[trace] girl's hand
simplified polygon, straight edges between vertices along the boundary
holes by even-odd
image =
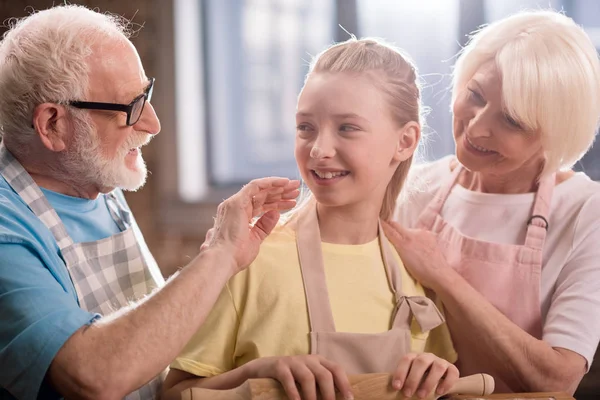
[[[401,390],[406,397],[411,397],[416,393],[417,397],[424,398],[435,390],[437,395],[442,395],[447,393],[458,380],[459,376],[459,371],[453,364],[430,353],[424,353],[420,354],[410,353],[402,358],[393,376],[392,387],[397,390]]]
[[[344,369],[339,365],[317,355],[302,355],[303,356],[268,357],[256,359],[246,364],[242,368],[247,368],[247,378],[273,378],[278,380],[282,385],[288,397],[292,400],[317,400],[317,386],[323,400],[336,400],[335,387],[348,400],[353,399],[350,383]],[[295,384],[298,383],[301,388],[302,398]]]

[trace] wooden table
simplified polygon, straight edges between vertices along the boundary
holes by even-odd
[[[495,394],[484,396],[460,395],[451,396],[449,400],[518,400],[524,399],[531,400],[575,400],[572,396],[567,395],[566,393],[561,393],[555,392],[553,393],[525,393]]]

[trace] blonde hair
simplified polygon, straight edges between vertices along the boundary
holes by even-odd
[[[546,162],[541,176],[563,169],[568,169],[582,157],[593,144],[600,114],[600,65],[596,49],[587,34],[573,20],[558,12],[547,10],[522,12],[493,23],[474,33],[468,44],[461,52],[454,69],[452,102],[456,99],[457,93],[464,88],[480,66],[493,60],[502,78],[502,97],[506,112],[527,130],[540,132]]]
[[[64,5],[37,12],[20,20],[10,21],[11,28],[6,32],[0,45],[0,126],[0,135],[14,153],[26,152],[29,144],[37,135],[32,125],[33,112],[36,106],[45,102],[60,103],[64,104],[72,100],[84,100],[88,91],[88,58],[92,53],[94,45],[108,39],[124,40],[131,36],[131,22],[119,16],[99,13],[78,5]]]
[[[306,77],[305,84],[312,73],[327,72],[349,72],[367,74],[372,80],[374,85],[386,95],[392,116],[400,127],[411,121],[417,122],[423,127],[423,116],[421,102],[420,84],[416,66],[404,52],[381,39],[375,38],[366,38],[358,39],[353,36],[348,40],[331,46],[316,56],[311,63]],[[388,220],[392,217],[398,197],[405,181],[413,159],[414,155],[399,164],[387,187],[379,216],[384,220]],[[309,195],[303,194],[303,200],[299,202],[300,207],[308,202]]]

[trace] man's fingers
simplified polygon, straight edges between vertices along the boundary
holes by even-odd
[[[266,204],[262,206],[255,216],[265,213],[272,210],[284,211],[289,210],[296,206],[296,200],[282,200],[276,203]]]
[[[299,196],[300,192],[298,189],[292,189],[292,190],[276,193],[270,193],[266,191],[263,191],[253,196],[252,197],[252,204],[254,208],[258,208],[264,205],[276,203],[282,200],[288,200],[295,199]]]
[[[249,197],[255,196],[262,191],[277,188],[291,189],[295,189],[300,186],[300,182],[297,180],[291,180],[287,178],[273,177],[269,177],[267,178],[255,179],[250,182],[241,189],[239,193]]]
[[[252,228],[252,232],[255,236],[259,238],[261,242],[268,236],[276,225],[280,217],[279,211],[271,210],[260,217],[257,221]]]

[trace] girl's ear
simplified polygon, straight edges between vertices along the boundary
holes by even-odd
[[[421,135],[421,129],[419,124],[414,121],[410,121],[400,128],[398,134],[398,139],[396,149],[393,160],[397,162],[403,162],[410,158],[414,153],[418,145]]]

